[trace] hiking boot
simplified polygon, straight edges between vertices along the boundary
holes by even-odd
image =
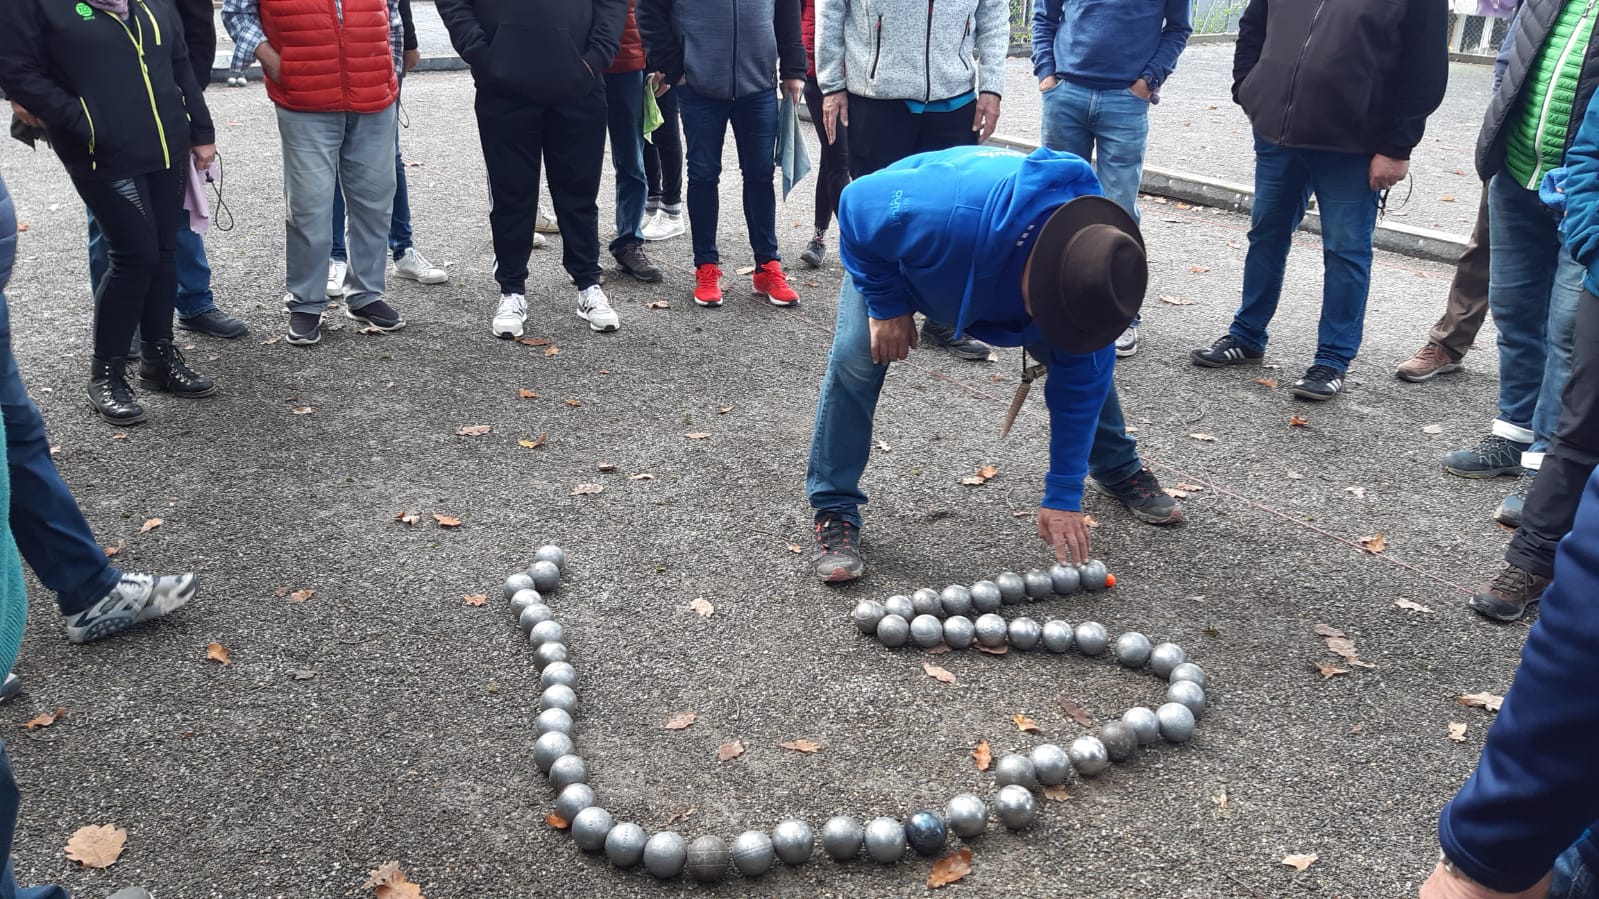
[[[1521,455],[1530,449],[1530,444],[1517,442],[1491,434],[1481,439],[1473,448],[1454,451],[1448,454],[1441,460],[1444,470],[1457,476],[1474,479],[1489,478],[1504,475],[1519,475],[1523,470]]]
[[[1115,340],[1115,354],[1117,358],[1127,358],[1136,354],[1140,345],[1140,334],[1138,325],[1131,325]]]
[[[621,270],[635,279],[645,283],[659,283],[662,279],[662,274],[659,268],[649,259],[640,243],[631,243],[613,255]]]
[[[492,324],[492,333],[497,337],[504,339],[512,339],[523,335],[526,316],[526,303],[524,295],[519,293],[503,294],[495,313]]]
[[[1140,520],[1153,525],[1169,525],[1179,523],[1183,518],[1183,510],[1174,498],[1163,491],[1155,475],[1145,467],[1125,480],[1114,484],[1107,484],[1091,476],[1087,482],[1089,487],[1099,494],[1113,498],[1121,502]]]
[[[859,546],[859,528],[845,519],[828,515],[818,515],[815,525],[815,543],[811,556],[814,574],[824,583],[839,584],[857,579],[864,573],[865,565]]]
[[[90,405],[104,420],[117,425],[130,425],[144,422],[146,418],[143,408],[135,399],[126,377],[126,357],[114,357],[108,358],[94,357],[91,361],[91,376],[87,390]]]
[[[824,263],[827,253],[824,233],[818,232],[809,241],[805,250],[801,255],[801,261],[808,267],[814,269],[820,268]]]
[[[1344,379],[1345,373],[1327,365],[1317,364],[1307,369],[1306,374],[1291,385],[1291,393],[1298,398],[1313,401],[1324,401],[1332,399],[1340,392]]]
[[[137,624],[163,616],[180,608],[193,598],[197,579],[193,573],[155,578],[146,574],[124,573],[118,584],[104,597],[87,610],[66,616],[66,630],[69,641],[80,644],[115,635]]]
[[[413,247],[408,247],[394,262],[394,269],[397,276],[418,282],[425,285],[434,285],[446,283],[449,275],[444,269],[434,266]]]
[[[772,305],[780,307],[793,306],[800,298],[790,285],[779,261],[772,260],[758,267],[752,277],[753,290],[756,294],[765,296]]]
[[[642,235],[646,241],[654,242],[666,240],[683,235],[686,231],[683,214],[670,212],[663,208],[651,220],[642,230]]]
[[[1539,600],[1552,579],[1513,565],[1507,565],[1505,570],[1501,573],[1482,591],[1474,595],[1469,604],[1472,609],[1483,616],[1500,621],[1514,621],[1521,618],[1530,604]]]
[[[1493,516],[1495,521],[1512,529],[1520,527],[1525,503],[1534,483],[1538,470],[1526,469],[1519,478],[1514,489],[1498,506]]]
[[[189,398],[200,398],[214,395],[217,390],[215,383],[189,368],[186,364],[181,351],[168,340],[142,341],[139,383],[143,389],[170,393],[175,396]]]
[[[1230,334],[1226,334],[1219,338],[1208,348],[1196,348],[1190,351],[1191,362],[1202,367],[1217,368],[1234,365],[1259,364],[1264,360],[1264,351],[1249,347]]]
[[[342,297],[345,293],[345,284],[348,268],[347,262],[339,260],[329,260],[326,290],[326,295],[330,298]]]
[[[1408,382],[1419,383],[1428,381],[1439,375],[1462,371],[1464,367],[1461,361],[1451,356],[1449,352],[1438,344],[1429,342],[1409,359],[1398,367],[1395,373],[1397,378]]]
[[[954,327],[928,319],[924,321],[921,334],[923,343],[931,347],[946,349],[958,358],[967,361],[988,361],[993,350],[985,343],[967,335],[955,338]]]
[[[696,284],[693,294],[694,302],[703,307],[720,307],[723,303],[723,296],[720,284],[722,272],[716,264],[706,263],[696,267]]]
[[[615,332],[619,327],[619,317],[609,303],[605,294],[599,285],[593,285],[579,291],[576,314],[589,323],[591,330],[603,333]]]
[[[286,335],[286,343],[297,346],[308,346],[320,342],[320,330],[322,318],[319,313],[305,312],[291,312],[289,316],[289,322]]]
[[[193,316],[176,318],[176,328],[201,333],[220,338],[231,339],[243,336],[249,333],[248,326],[238,318],[214,308]]]
[[[387,332],[397,331],[404,328],[406,324],[398,312],[382,300],[375,300],[358,309],[345,308],[345,316],[366,326]]]

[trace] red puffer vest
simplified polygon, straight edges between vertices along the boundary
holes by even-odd
[[[627,14],[618,53],[612,62],[605,70],[607,74],[622,73],[644,70],[646,64],[645,53],[636,23],[634,0],[629,0]]]
[[[385,109],[396,101],[398,86],[391,46],[387,0],[342,0],[343,22],[341,26],[336,0],[260,0],[260,15],[267,38],[282,56],[281,83],[266,79],[269,96],[278,106],[294,111],[375,113]]]

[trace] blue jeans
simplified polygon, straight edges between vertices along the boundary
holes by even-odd
[[[810,504],[817,512],[834,514],[858,526],[862,524],[859,507],[868,501],[859,484],[870,454],[874,415],[888,366],[872,363],[867,309],[864,297],[854,286],[851,278],[845,277],[841,291],[833,343],[818,400],[806,486]],[[1090,474],[1099,481],[1112,484],[1125,480],[1143,468],[1134,440],[1127,435],[1117,393],[1113,384],[1099,419],[1089,461]]]
[[[47,886],[20,888],[16,885],[11,855],[16,823],[20,807],[20,792],[3,746],[0,746],[0,859],[4,860],[3,869],[0,869],[0,899],[72,899],[65,889],[55,886]]]
[[[404,161],[396,134],[395,153],[396,185],[387,246],[396,261],[414,245]],[[342,262],[349,261],[345,243],[346,205],[342,189],[335,184],[332,212],[332,245],[330,259]]]
[[[178,284],[176,299],[176,313],[183,318],[191,318],[217,308],[211,288],[211,272],[202,236],[187,227],[185,214],[185,225],[179,227],[174,259]],[[91,290],[96,289],[109,269],[109,248],[101,230],[92,213],[86,209]]]
[[[1345,372],[1359,351],[1369,290],[1378,194],[1369,187],[1370,155],[1284,148],[1255,136],[1256,163],[1255,194],[1243,280],[1243,298],[1228,333],[1249,348],[1262,352],[1268,343],[1267,327],[1278,307],[1293,236],[1314,193],[1321,219],[1324,262],[1323,296],[1315,363]]]
[[[1599,837],[1590,830],[1556,860],[1548,899],[1599,899]]]
[[[1503,171],[1489,182],[1490,271],[1489,300],[1497,331],[1500,362],[1498,417],[1493,432],[1532,445],[1531,453],[1543,453],[1554,431],[1561,408],[1561,393],[1572,367],[1573,335],[1584,270],[1563,248],[1556,217],[1540,202],[1537,191],[1525,189]]]
[[[611,155],[616,181],[616,220],[617,238],[610,243],[609,250],[614,255],[629,246],[643,243],[642,220],[648,195],[648,184],[644,170],[643,107],[644,78],[641,72],[605,73],[605,82]]]
[[[778,259],[776,231],[776,197],[774,183],[778,107],[775,88],[727,101],[705,97],[686,84],[672,88],[679,96],[681,124],[686,145],[687,201],[695,265],[720,264],[716,235],[719,218],[719,182],[726,129],[731,122],[737,149],[743,185],[742,206],[757,266]]]

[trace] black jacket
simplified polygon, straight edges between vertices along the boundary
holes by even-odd
[[[637,0],[637,22],[651,68],[664,73],[668,83],[675,85],[683,76],[696,92],[718,99],[734,99],[777,88],[779,78],[801,80],[806,77],[807,57],[802,37],[800,0]]]
[[[436,8],[459,55],[470,65],[478,91],[547,105],[569,102],[593,93],[603,82],[603,72],[618,52],[627,12],[628,0],[436,0]]]
[[[1405,160],[1422,138],[1427,117],[1442,103],[1448,78],[1447,37],[1449,10],[1446,0],[1252,0],[1241,18],[1235,53],[1233,94],[1261,138],[1283,147],[1382,155]]]
[[[211,0],[173,0],[181,23],[192,69],[199,87],[204,90],[211,80],[217,47],[214,13],[215,8]]]
[[[46,124],[54,149],[68,167],[109,179],[121,179],[186,164],[190,147],[215,142],[214,128],[190,62],[181,24],[169,0],[132,0],[128,21],[87,5],[56,0],[3,0],[0,4],[0,89]]]

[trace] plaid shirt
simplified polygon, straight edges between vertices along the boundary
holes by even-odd
[[[224,0],[221,13],[223,24],[235,43],[231,66],[233,70],[242,72],[255,62],[255,52],[259,45],[268,42],[260,17],[260,0]],[[403,22],[399,13],[398,0],[388,0],[390,40],[396,73],[403,74]],[[342,22],[342,0],[335,0],[338,14]]]

